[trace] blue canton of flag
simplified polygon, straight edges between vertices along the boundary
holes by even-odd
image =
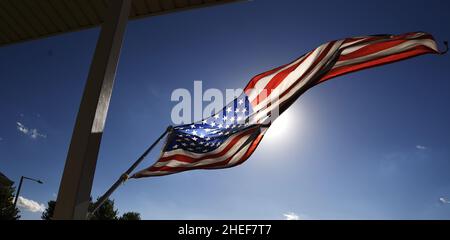
[[[158,161],[149,168],[138,173],[132,176],[133,177],[166,175],[187,170],[198,169],[210,169],[231,167],[242,163],[251,155],[262,137],[260,124],[252,124],[252,116],[253,114],[251,105],[246,94],[243,94],[222,109],[211,116],[195,123],[182,125],[174,127],[169,132],[162,152]]]
[[[218,148],[230,136],[244,129],[249,126],[249,116],[251,111],[247,97],[241,97],[235,99],[232,103],[225,107],[219,112],[208,118],[196,123],[177,126],[173,128],[173,135],[167,142],[164,151],[169,151],[179,149],[181,149],[195,153],[205,153],[210,152]]]

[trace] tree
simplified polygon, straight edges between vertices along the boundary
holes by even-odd
[[[48,205],[44,212],[42,213],[41,218],[43,220],[52,220],[56,203],[56,201],[52,200],[50,201],[48,201]]]
[[[117,220],[118,218],[117,213],[118,215],[118,210],[114,208],[114,201],[109,199],[107,199],[94,214],[89,217],[89,220]],[[91,202],[89,209],[91,212],[93,209],[93,203]]]
[[[119,219],[120,220],[141,220],[140,213],[134,212],[127,212],[123,214]]]
[[[87,220],[141,220],[140,213],[134,212],[128,212],[124,213],[121,217],[118,217],[118,210],[114,206],[114,200],[107,199],[104,203],[94,214],[89,216]],[[48,202],[48,206],[42,214],[40,219],[47,220],[51,220],[53,216],[56,202],[52,200]],[[91,197],[89,205],[89,212],[93,211],[94,204]]]
[[[19,212],[19,210],[16,206],[15,208],[13,202],[14,198],[14,191],[15,191],[14,187],[10,186],[0,186],[0,220],[18,220],[20,217]]]

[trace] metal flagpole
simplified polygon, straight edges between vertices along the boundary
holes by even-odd
[[[145,158],[156,145],[167,133],[171,131],[172,127],[170,125],[152,145],[139,157],[127,171],[123,173],[115,183],[102,195],[94,205],[93,210],[88,214],[94,214],[117,188],[128,179],[129,175]]]

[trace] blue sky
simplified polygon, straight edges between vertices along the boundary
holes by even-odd
[[[440,203],[439,198],[450,199],[450,62],[448,56],[426,55],[416,58],[339,77],[311,89],[274,123],[253,156],[242,165],[231,169],[207,171],[201,170],[154,178],[131,180],[114,193],[113,198],[120,212],[137,211],[146,219],[283,219],[288,215],[296,215],[303,219],[450,219],[450,204]],[[143,19],[129,22],[125,37],[109,112],[98,161],[92,194],[95,198],[106,190],[116,179],[170,123],[171,108],[177,103],[169,101],[172,91],[178,88],[192,89],[194,80],[203,80],[203,88],[243,88],[253,75],[291,61],[306,52],[329,40],[368,34],[401,33],[412,31],[425,31],[434,35],[442,48],[442,40],[450,40],[450,3],[446,1],[287,1],[255,0]],[[23,197],[43,204],[56,197],[79,104],[99,30],[91,29],[0,48],[0,171],[15,181],[22,175],[42,179],[46,184],[40,185],[26,181],[21,193]],[[22,209],[23,219],[38,219],[41,215]],[[141,166],[146,167],[155,161],[159,150],[153,152]],[[28,131],[27,135],[16,126],[19,121]]]

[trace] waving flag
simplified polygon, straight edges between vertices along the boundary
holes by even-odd
[[[423,32],[416,32],[399,35],[380,35],[349,38],[328,42],[309,52],[290,63],[254,76],[244,89],[244,93],[227,106],[220,112],[199,122],[175,127],[168,133],[160,158],[151,166],[134,174],[133,178],[165,175],[193,169],[209,169],[226,168],[238,165],[246,161],[255,150],[274,118],[274,109],[280,114],[284,111],[305,91],[318,84],[338,76],[363,69],[385,64],[428,53],[441,54],[438,50],[436,43],[431,35]]]

